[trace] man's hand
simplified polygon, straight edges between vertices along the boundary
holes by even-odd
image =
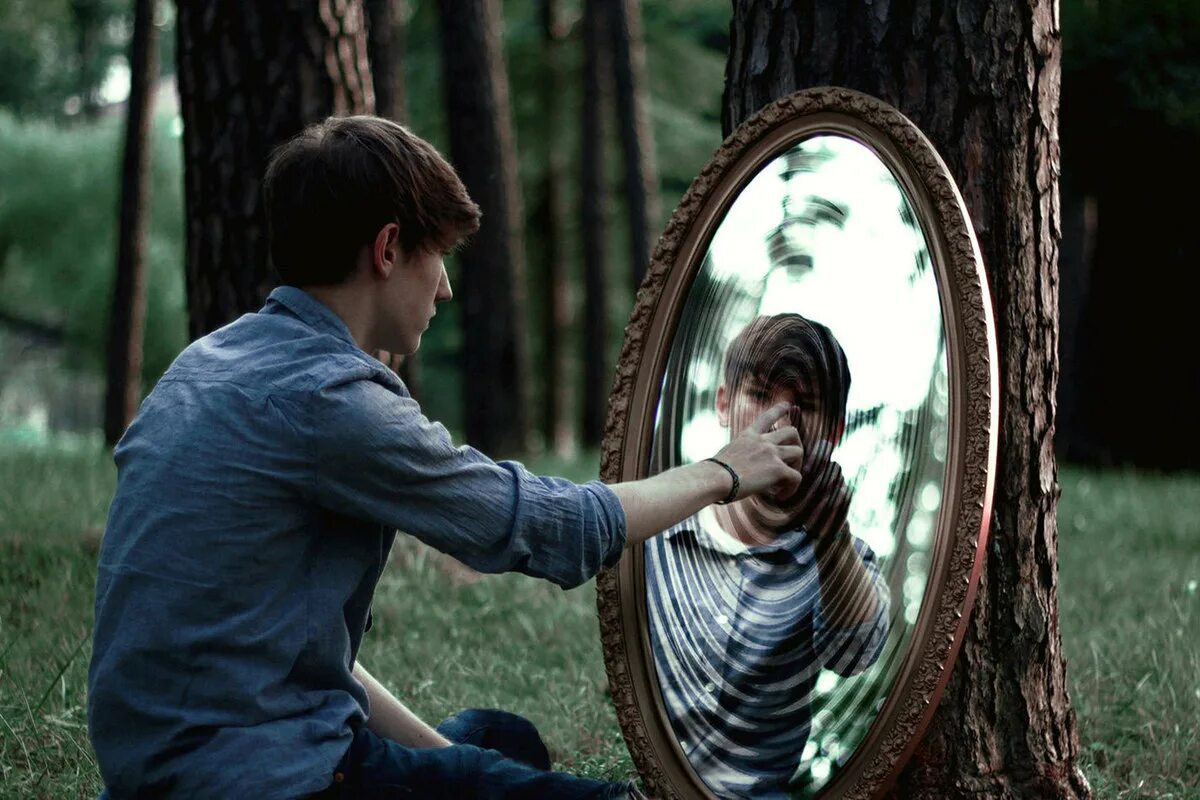
[[[789,412],[788,404],[780,403],[763,412],[756,420],[715,455],[716,459],[729,465],[739,475],[740,485],[737,499],[767,491],[773,494],[786,495],[795,491],[802,481],[804,475],[795,468],[802,463],[805,455],[797,428],[790,426],[775,427]]]
[[[803,466],[804,478],[800,486],[798,518],[817,540],[836,534],[845,524],[850,504],[851,494],[839,464],[831,459],[833,446],[824,441],[811,449]]]
[[[820,540],[831,537],[843,527],[849,511],[851,493],[843,475],[840,465],[832,460],[833,447],[829,442],[821,441],[804,448],[804,455],[801,463],[790,462],[789,466],[799,466],[801,480],[782,482],[754,497],[748,497],[731,510],[733,523],[739,525],[743,535],[754,535],[756,542],[758,534],[789,530],[802,524],[814,539]]]
[[[708,460],[672,469],[649,478],[610,486],[622,504],[627,522],[627,543],[632,544],[642,541],[680,522],[705,507],[726,497],[730,490],[731,478],[723,468]],[[795,487],[803,476],[791,465],[800,463],[803,453],[798,433],[794,427],[773,428],[788,412],[788,405],[780,404],[768,410],[717,454],[717,458],[730,466],[739,476],[740,486],[738,496],[743,497],[784,486]]]

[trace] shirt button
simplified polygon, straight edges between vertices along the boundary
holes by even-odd
[[[706,692],[713,693],[716,689],[716,685],[713,683],[709,683],[704,686]]]
[[[345,775],[340,771],[334,773],[333,779],[335,783],[342,783],[345,779]]]
[[[718,623],[723,625],[729,623],[729,619],[726,615],[722,614],[716,618]]]

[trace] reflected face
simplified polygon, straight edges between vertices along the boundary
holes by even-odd
[[[771,540],[776,534],[802,524],[813,527],[817,520],[809,518],[816,497],[828,495],[842,486],[824,485],[824,479],[831,474],[826,468],[833,448],[844,429],[844,424],[834,422],[827,409],[822,408],[820,395],[814,381],[785,384],[768,384],[758,377],[751,376],[741,381],[737,390],[730,393],[727,383],[718,388],[716,410],[722,426],[729,428],[731,438],[746,429],[759,415],[776,404],[787,403],[790,413],[775,424],[774,429],[790,426],[797,428],[806,451],[804,466],[805,479],[794,489],[782,489],[773,494],[746,498],[730,508],[732,515],[741,522],[738,536],[749,543]]]
[[[778,403],[787,403],[790,408],[789,415],[776,424],[776,428],[790,425],[796,428],[806,446],[822,440],[835,445],[838,431],[842,426],[833,424],[822,415],[820,394],[813,384],[799,382],[788,385],[768,385],[756,377],[748,377],[741,382],[737,390],[730,392],[728,385],[723,383],[718,389],[716,402],[719,424],[730,429],[731,438],[744,430],[761,414]]]

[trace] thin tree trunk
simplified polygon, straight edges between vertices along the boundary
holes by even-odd
[[[735,0],[723,119],[727,131],[764,104],[796,88],[838,84],[869,93],[896,106],[929,136],[961,188],[977,232],[996,307],[1001,379],[999,460],[988,558],[967,637],[937,715],[895,789],[897,797],[1004,798],[1088,797],[1091,791],[1076,765],[1079,739],[1067,689],[1060,637],[1057,592],[1056,464],[1054,458],[1055,390],[1058,377],[1057,264],[1060,233],[1058,124],[1061,44],[1056,2],[1049,0],[975,0],[861,4],[827,0],[766,3]]]
[[[539,382],[544,386],[542,432],[546,447],[561,455],[569,455],[574,447],[571,419],[568,413],[570,397],[567,375],[567,342],[570,317],[570,288],[567,276],[567,257],[565,237],[565,160],[558,133],[565,128],[560,99],[566,89],[561,55],[564,33],[557,0],[541,0],[539,7],[543,33],[544,59],[542,78],[543,111],[542,140],[545,151],[546,172],[543,178],[537,229],[542,239],[542,321],[543,363]]]
[[[375,114],[402,123],[407,119],[406,88],[404,77],[404,63],[406,48],[405,22],[407,11],[406,0],[363,0],[367,23],[368,50],[375,100]],[[413,398],[420,402],[422,398],[421,375],[419,353],[404,356],[399,373]]]
[[[98,115],[99,107],[98,90],[104,78],[99,57],[101,31],[106,14],[101,0],[71,0],[71,8],[74,21],[76,37],[76,56],[79,60],[76,86],[84,118],[93,119]]]
[[[624,184],[630,232],[630,251],[632,284],[635,292],[640,285],[648,265],[660,213],[657,172],[655,164],[653,131],[649,121],[645,71],[645,57],[639,0],[611,0],[608,5],[608,26],[611,39],[616,108],[619,132],[624,158]]]
[[[375,101],[375,114],[402,123],[407,119],[406,88],[404,77],[404,64],[406,49],[405,22],[406,16],[406,0],[364,0],[364,9],[367,21],[368,47]]]
[[[232,0],[178,0],[177,33],[178,78],[184,129],[185,190],[187,219],[187,281],[190,337],[196,338],[260,306],[279,279],[270,269],[265,215],[260,184],[272,149],[304,128],[329,116],[371,112],[374,100],[367,58],[362,0],[297,0],[286,5],[243,3]]]
[[[145,258],[150,178],[150,151],[153,114],[153,91],[158,72],[157,31],[154,22],[156,0],[136,0],[130,58],[131,84],[128,98],[115,277],[110,312],[107,354],[107,386],[105,406],[105,437],[110,446],[115,445],[136,413],[141,394],[141,378],[146,307],[146,271]]]
[[[609,60],[606,50],[605,11],[602,0],[585,0],[583,22],[584,56],[581,164],[581,199],[585,305],[583,345],[584,351],[584,392],[582,438],[585,446],[597,447],[602,439],[609,381],[607,362],[607,274],[606,216],[607,194],[604,179],[604,151],[603,110],[608,94],[607,80]]]
[[[527,449],[528,413],[528,353],[525,339],[524,242],[513,129],[500,35],[501,21],[496,0],[439,0],[445,96],[452,158],[467,189],[483,211],[480,229],[459,256],[461,269],[460,292],[464,331],[463,356],[465,431],[468,442],[492,454],[519,454]]]

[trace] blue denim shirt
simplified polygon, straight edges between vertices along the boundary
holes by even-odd
[[[371,598],[398,529],[484,572],[518,571],[573,588],[618,559],[625,542],[625,516],[613,492],[598,481],[580,486],[566,480],[533,476],[517,462],[495,462],[470,447],[455,447],[444,427],[425,418],[395,373],[359,349],[341,319],[302,289],[281,286],[258,313],[249,314],[188,346],[158,383],[114,452],[119,479],[100,553],[88,701],[89,732],[111,797],[149,796],[286,798],[322,789],[369,712],[365,690],[350,673],[368,620]]]

